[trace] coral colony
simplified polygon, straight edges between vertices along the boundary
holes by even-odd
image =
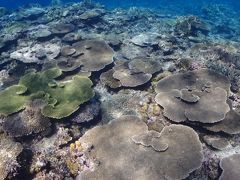
[[[43,7],[36,5],[21,8],[17,11],[0,8],[0,150],[0,180],[44,179],[57,180],[66,179],[89,180],[148,180],[207,179],[236,180],[240,179],[240,44],[239,21],[235,21],[236,15],[226,8],[220,12],[221,6],[202,7],[203,16],[175,16],[160,9],[153,10],[139,7],[126,9],[122,8],[108,9],[91,1],[68,4],[63,4],[58,0],[52,0],[52,6]],[[231,19],[232,27],[220,28],[220,24]]]

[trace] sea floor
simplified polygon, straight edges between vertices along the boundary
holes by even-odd
[[[240,23],[238,14],[229,8],[218,5],[203,7],[200,15],[179,16],[165,9],[151,9],[139,7],[108,9],[99,4],[87,3],[76,3],[65,5],[44,7],[37,6],[22,8],[11,12],[0,7],[0,148],[0,180],[9,179],[34,179],[38,180],[42,179],[135,180],[197,179],[202,180],[216,179],[227,180],[238,180],[240,176],[240,65]]]

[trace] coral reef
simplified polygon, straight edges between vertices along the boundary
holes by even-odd
[[[158,93],[155,98],[156,102],[164,108],[164,115],[171,120],[176,122],[191,121],[195,121],[205,123],[213,123],[218,122],[223,120],[230,109],[227,103],[227,93],[229,92],[230,84],[226,78],[215,73],[210,71],[205,70],[201,70],[180,74],[178,74],[164,78],[157,83],[156,90]],[[212,102],[214,106],[211,105]]]
[[[179,125],[172,125],[164,128],[162,132],[157,136],[154,134],[150,134],[157,146],[153,145],[153,141],[148,142],[154,147],[154,149],[144,146],[140,146],[137,144],[131,138],[137,135],[147,132],[147,126],[136,117],[132,116],[124,116],[113,121],[108,125],[96,127],[90,130],[82,137],[78,140],[83,144],[86,144],[93,147],[90,151],[90,156],[94,156],[101,164],[95,164],[94,170],[84,170],[76,179],[109,179],[113,178],[120,179],[135,179],[141,177],[141,179],[157,179],[162,178],[179,179],[187,177],[189,173],[201,166],[202,157],[202,147],[197,135],[191,128]],[[159,147],[162,142],[168,146],[161,149],[161,152],[153,150],[158,146]],[[175,171],[173,171],[168,167],[173,167]],[[109,141],[105,141],[106,137]]]
[[[23,95],[27,90],[28,89],[24,86],[20,85],[14,85],[0,92],[0,101],[3,103],[0,103],[0,113],[4,115],[8,115],[19,111],[25,108],[25,103],[27,102],[28,98],[28,97]],[[9,103],[4,103],[7,102]]]
[[[113,77],[114,70],[112,69],[108,71],[101,74],[100,79],[103,84],[111,88],[118,88],[122,86],[119,80],[118,80],[114,78]]]
[[[70,115],[78,109],[81,104],[91,99],[94,95],[94,93],[91,89],[92,84],[91,80],[86,77],[74,76],[70,81],[62,83],[57,83],[54,79],[60,76],[62,73],[60,69],[54,68],[56,69],[50,69],[43,72],[37,73],[33,72],[27,74],[20,79],[19,85],[15,85],[10,87],[3,91],[0,95],[2,102],[7,98],[9,102],[7,106],[2,103],[0,109],[0,113],[7,115],[11,114],[25,108],[27,102],[31,99],[41,98],[47,101],[47,104],[43,107],[41,111],[44,116],[59,119],[66,117]]]
[[[90,101],[89,103],[84,106],[80,107],[78,111],[73,115],[73,118],[71,118],[71,121],[78,123],[82,123],[91,121],[92,120],[98,116],[100,112],[100,103],[98,101],[94,100]]]
[[[37,44],[32,47],[25,47],[14,52],[10,54],[10,58],[15,59],[21,61],[25,63],[37,63],[39,64],[44,63],[44,59],[52,60],[53,59],[57,57],[60,53],[60,48],[59,46],[55,44],[51,44],[47,43],[48,44]]]
[[[49,96],[49,101],[47,105],[43,107],[42,112],[44,116],[59,119],[69,116],[79,108],[79,105],[87,101],[92,98],[94,94],[91,89],[92,84],[91,80],[85,77],[78,76],[74,76],[72,80],[68,82],[59,84],[53,80],[62,74],[59,69],[51,69],[41,73],[32,73],[28,74],[21,78],[19,83],[27,87],[29,93],[34,94],[40,92],[44,92],[46,96]]]
[[[226,117],[221,121],[215,124],[211,125],[205,125],[205,129],[206,128],[211,131],[216,132],[224,132],[228,134],[239,134],[240,132],[240,124],[239,126],[240,118],[240,114],[233,110],[230,110],[226,115]]]
[[[26,106],[26,107],[22,112],[14,114],[4,118],[3,123],[3,130],[7,132],[9,134],[14,137],[19,137],[29,135],[33,133],[38,133],[47,129],[51,124],[49,118],[44,117],[41,112],[41,108],[44,107],[45,103],[42,99],[37,99],[30,101]]]
[[[220,166],[223,170],[223,172],[219,179],[221,180],[225,180],[229,179],[236,180],[239,178],[239,172],[238,170],[240,165],[239,162],[239,158],[240,158],[239,154],[234,154],[236,155],[233,155],[229,157],[227,157],[221,160],[220,165]]]
[[[0,153],[0,179],[3,180],[7,178],[9,174],[13,174],[17,172],[17,167],[18,169],[19,165],[17,161],[17,158],[21,152],[22,152],[23,148],[21,144],[13,141],[13,140],[6,136],[2,134],[0,134],[0,144],[1,148]]]
[[[142,85],[146,83],[151,79],[152,75],[150,74],[146,74],[142,72],[135,72],[128,69],[122,68],[124,69],[118,69],[113,73],[113,77],[118,80],[119,80],[122,86],[127,87],[136,87]]]
[[[213,148],[217,149],[218,150],[223,150],[229,147],[230,145],[230,143],[226,140],[228,139],[217,137],[206,136],[208,135],[204,136],[203,138],[206,143],[207,144]]]
[[[94,40],[89,40],[80,42],[82,41],[73,44],[73,48],[79,53],[78,61],[79,61],[82,63],[84,72],[85,71],[97,71],[101,70],[106,66],[112,63],[113,61],[113,51],[104,41]]]
[[[217,4],[199,6],[198,1],[190,11],[174,3],[149,9],[141,7],[121,8],[108,9],[100,4],[87,0],[76,3],[66,3],[55,0],[53,6],[42,6],[34,4],[9,11],[0,7],[0,142],[1,148],[0,179],[72,179],[187,179],[233,179],[238,175],[233,172],[239,163],[235,161],[240,153],[240,91],[240,57],[239,44],[240,31],[239,14],[228,6]]]
[[[175,31],[179,34],[183,36],[198,36],[199,31],[200,32],[204,34],[206,34],[210,31],[209,30],[206,24],[199,19],[198,17],[194,16],[190,16],[186,17],[183,17],[179,18],[176,24]]]

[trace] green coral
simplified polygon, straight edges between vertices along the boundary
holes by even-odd
[[[43,107],[42,112],[43,116],[59,119],[66,117],[70,115],[77,110],[82,103],[86,102],[94,96],[94,93],[91,88],[93,84],[89,78],[85,77],[78,76],[74,76],[70,81],[58,83],[55,79],[62,75],[62,71],[58,68],[54,68],[41,72],[31,72],[22,77],[19,82],[19,85],[13,86],[1,92],[0,97],[0,102],[7,102],[6,104],[0,103],[0,113],[7,115],[11,114],[25,108],[26,103],[31,99],[43,99],[46,101],[47,105]]]
[[[74,76],[72,80],[66,83],[64,87],[61,87],[49,88],[47,92],[50,94],[53,99],[56,99],[56,103],[55,105],[51,104],[49,104],[43,108],[42,112],[44,116],[60,119],[66,117],[70,115],[78,109],[80,104],[81,104],[88,101],[89,99],[93,97],[94,93],[91,89],[92,83],[90,79],[86,77],[76,76]]]
[[[28,89],[24,86],[20,85],[15,85],[8,88],[1,92],[0,93],[0,114],[2,114],[6,116],[19,111],[25,108],[25,105],[29,98],[28,96],[24,95],[27,90]]]
[[[37,73],[33,72],[31,72],[27,74],[20,79],[19,84],[26,86],[28,88],[28,92],[31,94],[32,94],[36,93],[40,91],[47,92],[45,91],[52,88],[48,85],[51,84],[55,84],[55,80],[54,79],[58,77],[62,74],[62,72],[61,70],[57,68],[52,68],[54,69],[45,70],[47,71]]]

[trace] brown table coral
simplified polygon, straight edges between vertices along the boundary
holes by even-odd
[[[228,157],[224,158],[220,161],[220,166],[223,171],[219,179],[222,180],[239,180],[240,174],[240,170],[239,172],[240,166],[240,154],[235,154]]]
[[[110,46],[105,43],[107,42],[100,40],[87,40],[83,41],[80,41],[76,43],[73,44],[73,47],[79,55],[77,58],[77,61],[79,61],[82,63],[84,72],[85,71],[97,71],[101,70],[106,66],[112,63],[113,62],[113,58],[114,52]]]
[[[230,109],[227,103],[229,89],[230,85],[229,81],[225,77],[218,74],[214,72],[206,70],[197,71],[182,73],[167,77],[159,81],[156,88],[157,95],[155,98],[156,102],[164,108],[164,115],[171,120],[177,122],[182,122],[187,120],[200,122],[203,123],[213,123],[218,122],[223,120]]]
[[[87,144],[94,147],[90,152],[90,155],[96,158],[100,163],[95,165],[94,171],[83,171],[76,179],[95,179],[99,180],[104,179],[135,179],[144,180],[149,179],[153,180],[166,179],[180,179],[185,178],[193,171],[201,166],[203,156],[202,151],[202,147],[197,134],[194,130],[186,126],[180,125],[172,125],[165,127],[161,133],[156,132],[157,136],[153,136],[154,140],[150,142],[151,146],[135,143],[140,139],[135,137],[142,134],[148,133],[147,125],[135,116],[124,116],[106,125],[95,127],[87,132],[79,141],[83,144]],[[156,147],[160,147],[161,143],[163,146],[161,152],[155,150]],[[132,138],[136,138],[134,142]]]

